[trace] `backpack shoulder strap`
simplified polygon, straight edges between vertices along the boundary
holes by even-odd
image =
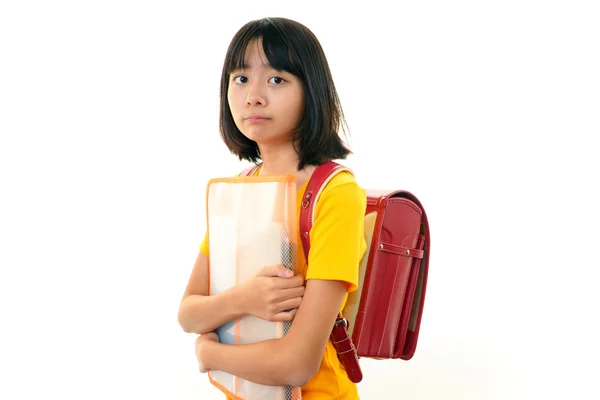
[[[307,264],[310,247],[310,231],[314,222],[314,207],[322,191],[335,175],[343,171],[352,171],[348,168],[331,161],[317,167],[310,178],[304,193],[300,211],[300,229],[302,244]],[[360,367],[356,350],[348,331],[348,321],[339,314],[338,314],[331,333],[330,338],[336,350],[340,362],[344,365],[347,375],[352,382],[357,383],[362,380],[362,372]]]
[[[308,255],[310,248],[310,231],[314,223],[314,208],[322,191],[325,187],[337,173],[344,171],[353,172],[348,168],[335,162],[331,161],[317,167],[310,178],[304,193],[300,211],[300,219],[299,224],[301,234],[301,238],[305,256],[308,263]]]
[[[261,164],[253,164],[244,169],[242,172],[240,172],[239,176],[249,176],[253,175],[256,170],[260,165]]]

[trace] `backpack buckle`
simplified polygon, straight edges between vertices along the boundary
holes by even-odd
[[[346,318],[338,318],[335,323],[334,326],[336,327],[340,325],[341,324],[343,324],[346,329],[348,328],[349,324]]]
[[[306,209],[310,204],[310,200],[312,196],[312,192],[308,192],[310,193],[305,194],[304,199],[301,204],[302,206],[302,208]]]

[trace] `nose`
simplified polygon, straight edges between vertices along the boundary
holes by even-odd
[[[253,83],[255,84],[248,85],[248,91],[247,95],[246,102],[248,106],[265,106],[267,103],[266,95],[264,92],[264,86],[259,82]]]

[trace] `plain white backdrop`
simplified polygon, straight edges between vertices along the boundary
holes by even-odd
[[[428,211],[432,234],[430,274],[419,346],[411,361],[362,361],[365,377],[359,388],[363,399],[463,399],[600,398],[597,384],[598,336],[598,203],[599,148],[594,137],[600,135],[600,16],[593,1],[324,2],[223,2],[209,5],[190,1],[2,1],[0,12],[0,399],[219,399],[223,397],[197,372],[192,335],[183,333],[176,321],[177,309],[204,231],[205,186],[210,177],[234,175],[245,165],[229,154],[218,135],[219,79],[225,51],[233,35],[246,21],[266,16],[284,16],[303,22],[318,36],[327,54],[351,131],[350,142],[355,154],[347,161],[364,187],[402,188],[419,196]]]

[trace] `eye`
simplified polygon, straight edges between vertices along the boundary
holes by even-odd
[[[248,79],[247,77],[243,76],[235,76],[233,79],[234,82],[238,84],[242,84],[247,83]]]
[[[273,83],[274,84],[279,85],[285,82],[285,79],[281,77],[277,76],[276,76],[269,79],[269,83]]]

